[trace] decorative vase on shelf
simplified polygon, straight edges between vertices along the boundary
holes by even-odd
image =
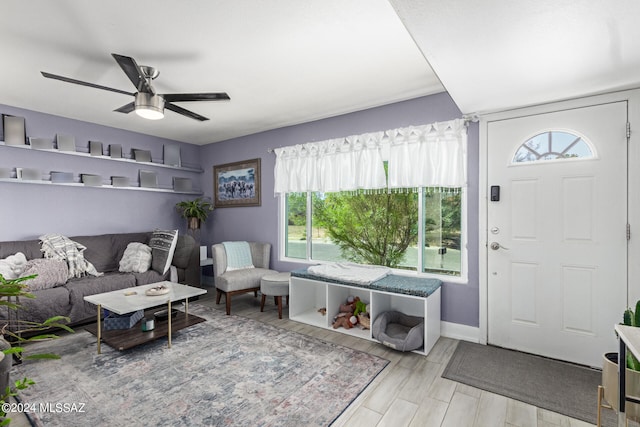
[[[200,229],[201,223],[200,219],[196,217],[190,217],[187,219],[188,225],[188,229],[193,230],[195,230]]]

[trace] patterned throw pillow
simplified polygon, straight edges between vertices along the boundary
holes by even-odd
[[[155,230],[152,234],[149,244],[152,250],[152,269],[163,275],[169,270],[177,242],[178,234],[178,230]]]
[[[119,262],[119,272],[129,272],[144,273],[150,269],[152,262],[152,249],[144,243],[132,242],[127,245],[122,258]]]
[[[26,264],[25,268],[21,275],[23,277],[37,274],[35,278],[25,281],[24,284],[28,286],[29,291],[34,291],[52,288],[66,283],[67,281],[69,272],[67,263],[62,260],[41,258],[29,260]]]

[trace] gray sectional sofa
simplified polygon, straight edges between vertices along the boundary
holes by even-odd
[[[163,275],[151,269],[143,273],[122,273],[118,271],[120,261],[128,244],[134,242],[149,243],[152,232],[141,232],[139,233],[110,234],[91,236],[70,236],[70,239],[85,246],[84,257],[94,265],[97,271],[105,274],[99,277],[91,276],[69,279],[66,284],[48,289],[33,291],[35,299],[20,299],[21,308],[19,312],[20,320],[41,322],[55,315],[69,316],[73,325],[95,319],[96,307],[84,301],[84,296],[167,280],[169,279],[169,271]],[[194,286],[200,286],[200,267],[198,243],[191,236],[179,234],[172,264],[176,267],[179,282]],[[18,241],[0,242],[0,260],[18,252],[23,252],[28,260],[43,257],[38,239],[27,241]],[[9,313],[3,306],[0,310],[0,325],[5,324],[9,315],[14,318],[15,312]]]

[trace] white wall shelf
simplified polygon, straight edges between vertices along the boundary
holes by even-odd
[[[74,151],[61,151],[57,149],[37,149],[33,148],[29,145],[6,145],[4,141],[0,141],[0,146],[11,148],[32,150],[34,151],[50,153],[83,157],[102,160],[131,163],[139,165],[173,169],[196,173],[204,173],[203,169],[183,166],[176,166],[153,162],[140,162],[130,158],[113,158],[109,156],[101,155],[103,156],[94,156],[89,153]]]
[[[0,178],[0,182],[4,182],[16,184],[50,185],[58,186],[77,187],[104,189],[127,190],[143,191],[156,192],[194,195],[202,197],[203,193],[198,191],[176,191],[170,188],[155,187],[136,187],[130,186],[122,187],[109,185],[91,186],[76,182],[63,183],[53,182],[45,180],[28,180],[13,178]]]
[[[349,295],[358,296],[361,300],[370,305],[371,326],[379,314],[388,311],[398,311],[411,316],[418,316],[424,318],[424,330],[425,334],[423,347],[413,352],[427,356],[440,336],[441,294],[441,287],[427,297],[414,296],[345,285],[300,277],[292,276],[290,281],[289,304],[289,316],[291,320],[377,342],[372,336],[371,329],[361,329],[357,326],[350,329],[332,327],[333,318],[337,315],[340,304],[344,304]],[[327,310],[325,315],[317,311],[323,308]]]

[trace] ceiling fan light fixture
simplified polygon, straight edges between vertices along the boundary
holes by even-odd
[[[153,120],[158,120],[164,118],[164,104],[165,102],[162,96],[150,94],[151,93],[138,92],[135,97],[135,113],[146,119]]]

